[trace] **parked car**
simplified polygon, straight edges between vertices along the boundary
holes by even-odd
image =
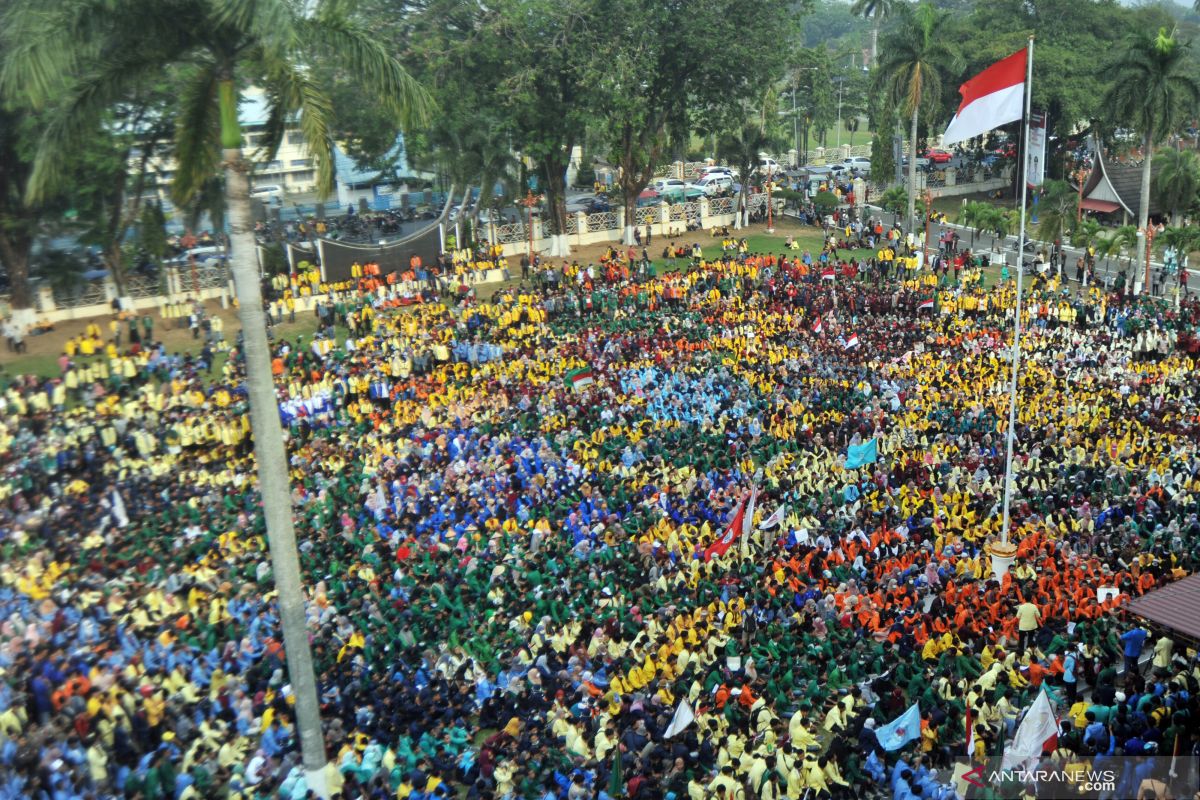
[[[253,187],[248,194],[253,199],[258,199],[264,202],[271,200],[282,202],[284,193],[283,189],[280,185],[270,184]]]
[[[698,200],[706,195],[704,189],[693,184],[684,184],[682,187],[674,185],[659,193],[670,203],[675,204],[685,202],[689,202]]]
[[[756,170],[759,174],[766,175],[781,175],[785,171],[785,167],[769,157],[761,157]]]
[[[926,151],[925,156],[931,163],[941,164],[950,162],[953,158],[953,154],[946,150],[935,148],[931,148]]]
[[[847,169],[861,173],[869,173],[871,169],[871,163],[868,157],[851,157],[844,159],[842,163]]]
[[[739,170],[734,169],[727,166],[714,165],[701,168],[697,174],[697,184],[702,179],[710,175],[716,175],[723,174],[733,178],[738,176]]]
[[[653,189],[661,194],[675,189],[682,190],[687,186],[687,182],[681,179],[669,178],[659,178],[650,183],[649,188]]]
[[[703,191],[706,196],[715,196],[723,192],[733,191],[734,181],[731,175],[727,174],[711,174],[696,181],[695,186]]]
[[[930,158],[918,157],[916,163],[918,169],[928,169],[931,163]],[[902,166],[907,168],[909,164],[909,159],[907,155],[903,159]]]
[[[588,214],[610,211],[612,207],[610,202],[606,198],[596,195],[584,195],[568,199],[566,203],[566,211],[569,213],[576,213],[581,212]]]

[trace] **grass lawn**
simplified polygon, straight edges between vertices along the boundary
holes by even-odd
[[[780,222],[774,234],[766,234],[764,226],[759,225],[731,233],[747,239],[750,252],[797,255],[808,250],[815,260],[820,253],[823,243],[822,234],[819,229],[798,225],[791,220]],[[705,258],[709,260],[719,258],[722,254],[720,238],[711,237],[707,232],[694,232],[680,240],[685,242],[700,241]],[[864,259],[874,254],[872,250],[863,249],[839,252],[840,257]],[[652,252],[652,262],[659,272],[669,269],[665,260],[655,257]],[[789,251],[786,247],[786,240],[789,235],[793,236],[799,244],[799,250]],[[685,258],[677,262],[676,269],[680,269],[688,263]],[[662,253],[657,238],[651,249]]]

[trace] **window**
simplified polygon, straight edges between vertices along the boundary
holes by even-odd
[[[313,181],[315,177],[314,171],[310,170],[308,171],[291,173],[287,176],[289,181],[293,184],[298,184],[309,183]]]
[[[273,160],[266,165],[266,169],[273,171],[277,171],[283,168],[282,162],[278,160]]]
[[[290,145],[301,145],[305,143],[304,135],[299,131],[288,131],[286,134],[286,142]]]
[[[294,159],[290,161],[290,167],[307,167],[311,165],[309,159]]]

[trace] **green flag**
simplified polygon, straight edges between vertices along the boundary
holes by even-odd
[[[615,798],[623,797],[622,758],[621,746],[619,745],[615,748],[608,790],[608,794]]]

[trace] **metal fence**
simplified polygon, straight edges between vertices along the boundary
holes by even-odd
[[[657,206],[639,208],[635,210],[635,224],[640,225],[647,225],[654,224],[660,221],[661,215]]]
[[[508,244],[522,242],[527,238],[526,228],[524,222],[519,222],[495,227],[496,235],[496,241],[500,244]]]
[[[746,206],[747,210],[752,212],[766,205],[767,198],[766,194],[759,193],[750,195],[747,198]]]
[[[52,292],[53,299],[56,307],[64,309],[107,303],[108,297],[103,279],[95,281],[87,281],[71,286],[53,287]]]
[[[579,231],[578,214],[573,213],[567,215],[565,227],[566,228],[565,233],[570,234],[577,234]]]
[[[611,230],[615,230],[620,227],[617,213],[611,211],[595,213],[587,216],[587,231],[592,232]]]
[[[709,213],[712,215],[725,215],[733,213],[733,198],[724,197],[722,198],[715,198],[709,201]]]
[[[686,207],[688,204],[685,203],[681,204],[671,204],[669,211],[669,220],[673,222],[678,221],[682,221],[686,219]]]
[[[153,297],[166,294],[166,287],[161,277],[139,276],[131,276],[126,279],[126,288],[129,296],[139,299]]]

